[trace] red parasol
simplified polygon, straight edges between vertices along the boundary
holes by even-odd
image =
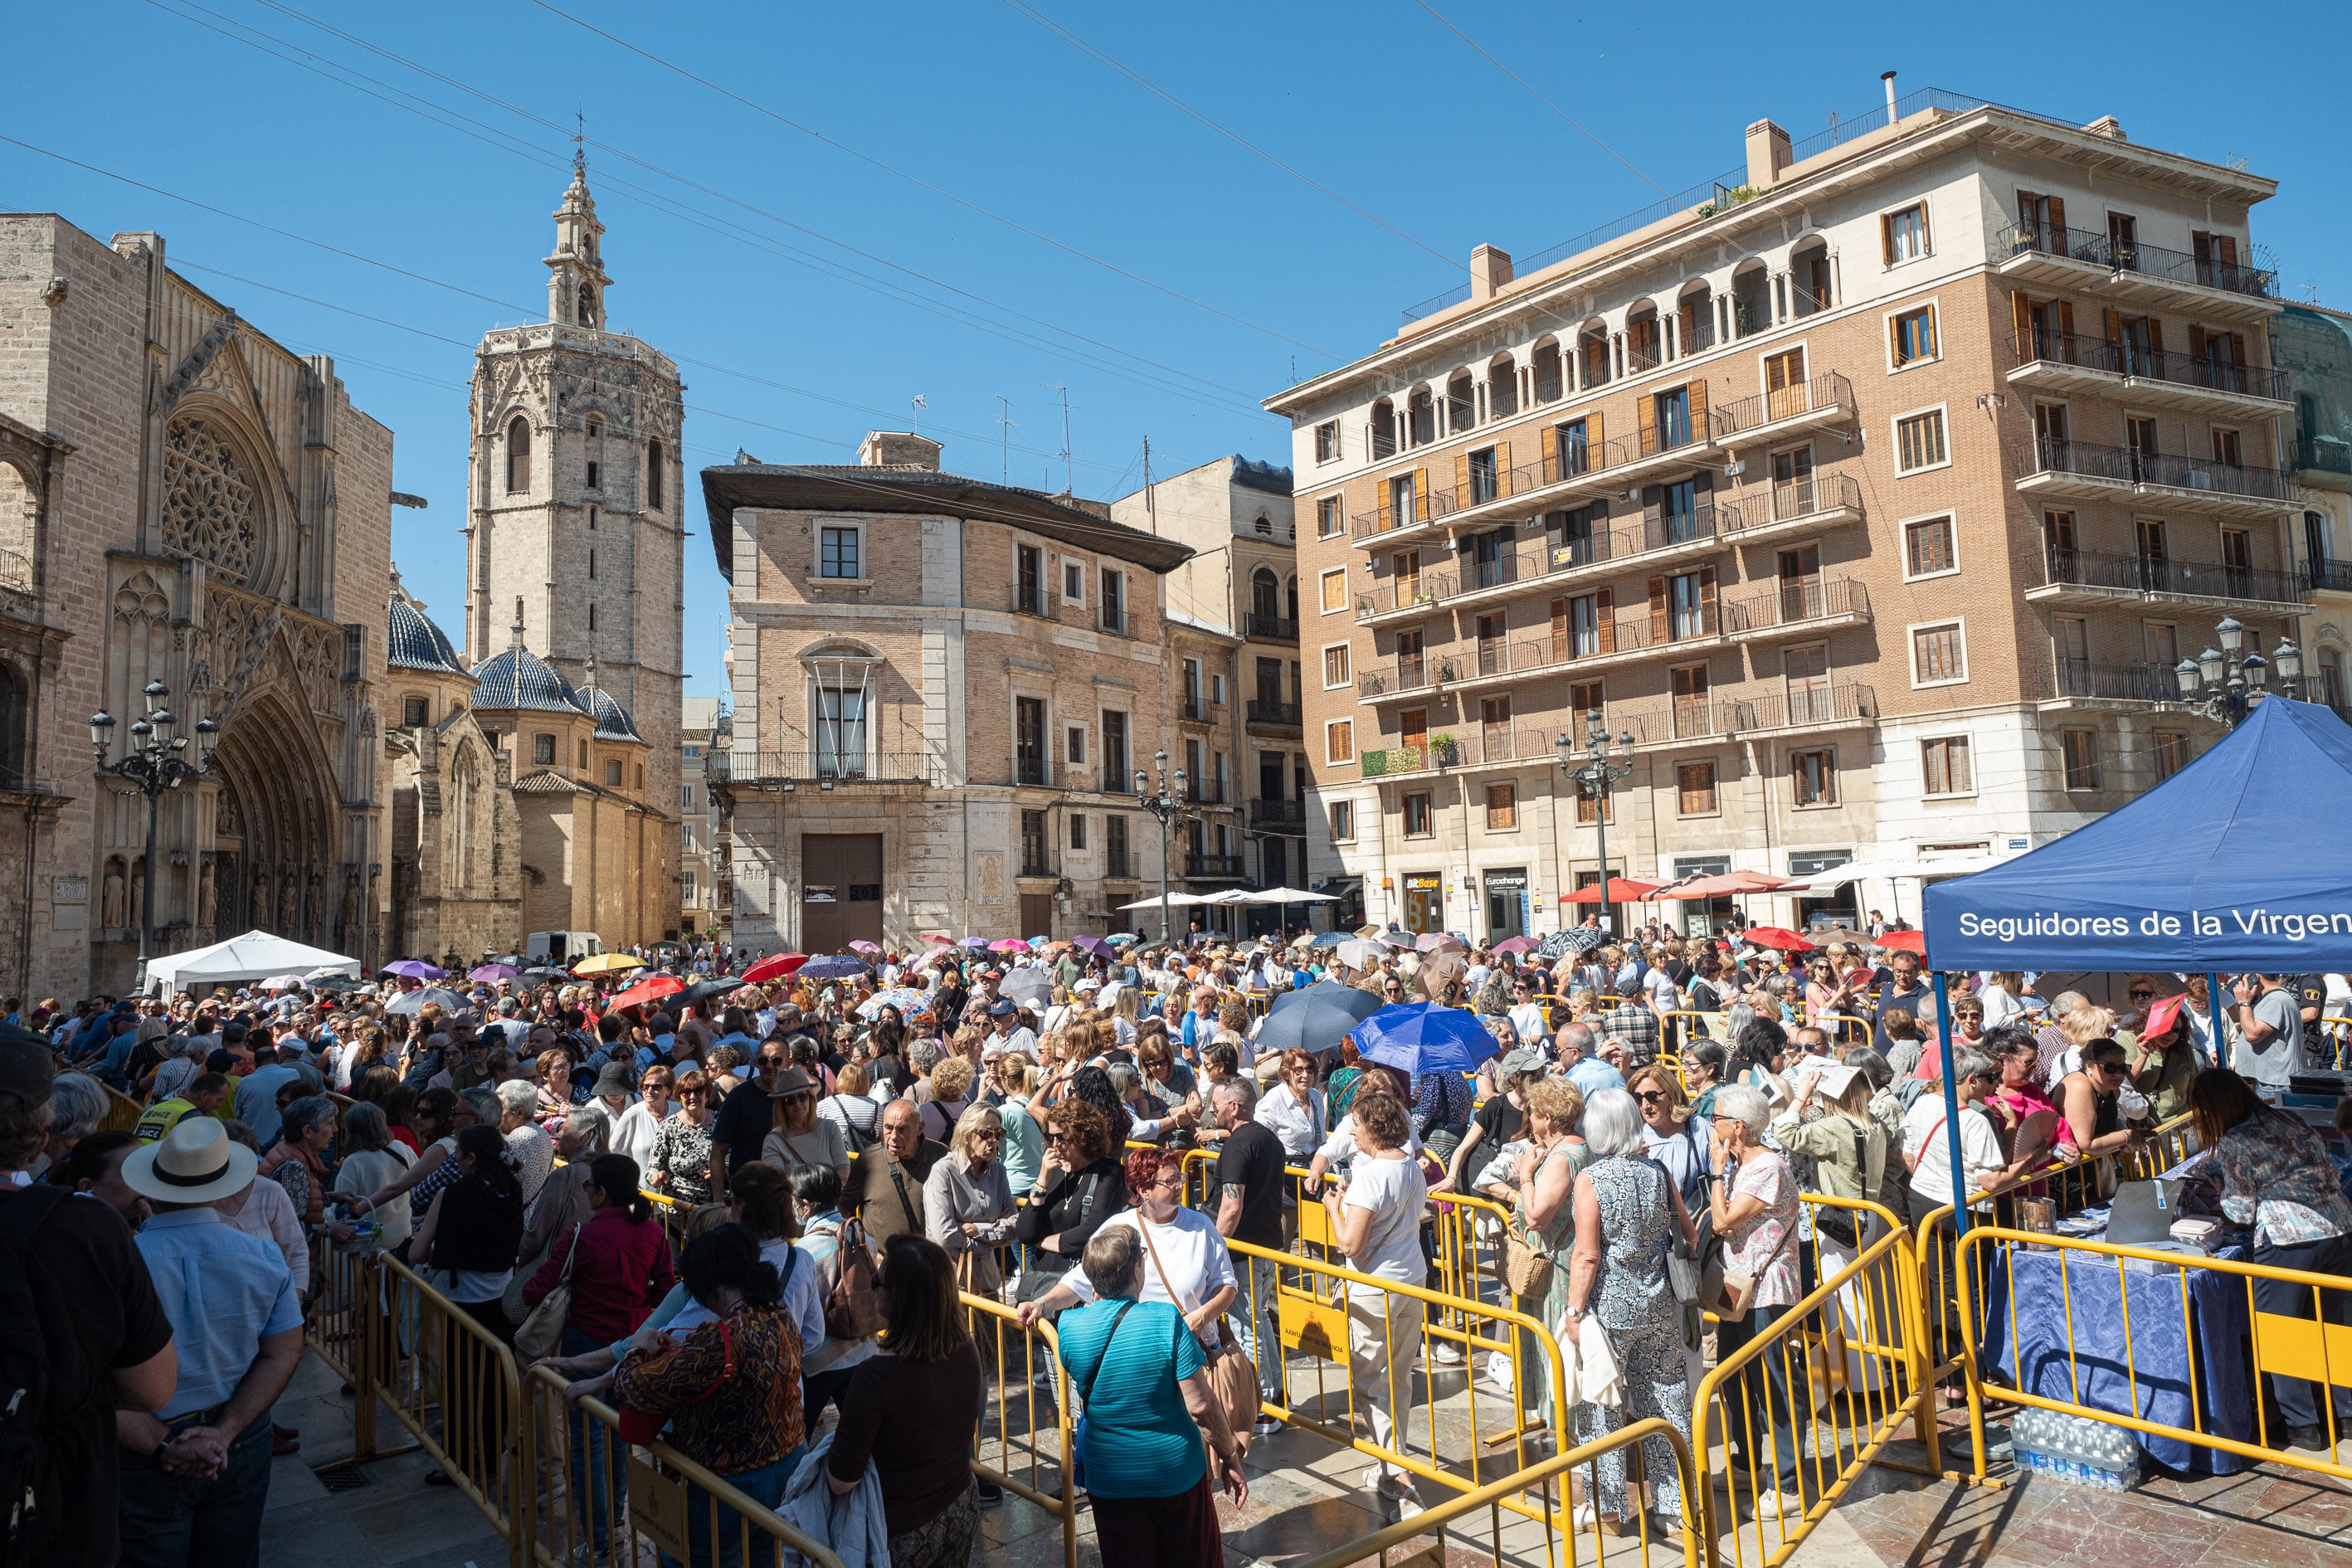
[[[1743,934],[1742,940],[1749,946],[1760,947],[1784,952],[1811,951],[1816,944],[1803,935],[1783,928],[1750,927]]]
[[[616,1009],[654,1003],[663,997],[683,992],[686,988],[686,982],[677,976],[667,974],[656,974],[645,978],[611,999],[610,1006]]]
[[[1888,931],[1876,940],[1876,945],[1886,950],[1905,952],[1924,955],[1924,931],[1915,930]]]
[[[1662,884],[1612,877],[1607,883],[1607,901],[1613,903],[1627,903],[1646,901]],[[1601,887],[1595,884],[1562,897],[1559,901],[1563,903],[1593,904],[1602,901]]]
[[[741,978],[744,984],[760,984],[792,975],[809,961],[806,953],[786,952],[761,960],[745,971]]]

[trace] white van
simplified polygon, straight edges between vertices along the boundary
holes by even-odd
[[[530,933],[526,941],[524,956],[527,966],[549,965],[569,969],[586,958],[601,953],[603,950],[599,936],[593,931],[554,931]]]

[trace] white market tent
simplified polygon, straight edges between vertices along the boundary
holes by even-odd
[[[200,985],[243,984],[288,973],[308,974],[321,969],[358,974],[360,960],[315,948],[257,930],[206,947],[153,958],[148,965],[147,988],[166,994]]]

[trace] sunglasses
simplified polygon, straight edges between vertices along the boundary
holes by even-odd
[[[1649,1091],[1638,1091],[1636,1098],[1643,1104],[1654,1104],[1666,1101],[1669,1098],[1664,1091],[1653,1090]]]
[[[1055,1144],[1067,1142],[1066,1134],[1060,1132],[1049,1131],[1045,1137],[1045,1142],[1049,1144]]]
[[[2151,990],[2134,990],[2128,994],[2131,1000],[2137,1001],[2152,1000],[2156,994]]]
[[[1955,1015],[1956,1019],[1966,1021],[1973,1020],[1981,1021],[1985,1015],[1980,1011],[1969,1011],[1956,1010]]]
[[[780,1068],[788,1065],[789,1058],[781,1057],[763,1057],[757,1058],[757,1065],[763,1070]]]
[[[2109,1061],[2094,1064],[2094,1070],[2105,1075],[2120,1075],[2126,1072],[2126,1068],[2124,1063],[2117,1061]]]

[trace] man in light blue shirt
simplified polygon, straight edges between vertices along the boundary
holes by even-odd
[[[163,1140],[137,1150],[125,1161],[121,1179],[155,1209],[136,1238],[178,1351],[178,1380],[159,1416],[128,1411],[117,1415],[123,1568],[160,1568],[195,1562],[256,1561],[272,1458],[271,1408],[303,1355],[301,1306],[282,1257],[274,1245],[230,1227],[212,1205],[251,1186],[258,1161],[212,1117],[185,1117]]]
[[[298,1080],[302,1076],[295,1067],[278,1063],[275,1048],[265,1043],[257,1045],[254,1052],[257,1067],[238,1082],[236,1097],[236,1115],[252,1128],[260,1148],[268,1149],[278,1141],[282,1122],[278,1105],[278,1090],[285,1084]]]
[[[1590,1026],[1573,1022],[1562,1026],[1558,1035],[1559,1075],[1566,1077],[1589,1102],[1594,1094],[1604,1089],[1624,1089],[1623,1076],[1615,1068],[1593,1056],[1594,1038]]]

